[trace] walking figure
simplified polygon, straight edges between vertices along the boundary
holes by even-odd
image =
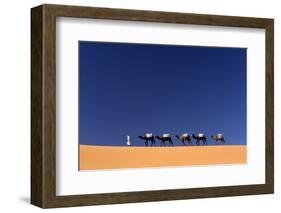
[[[127,146],[131,146],[130,136],[127,136]]]

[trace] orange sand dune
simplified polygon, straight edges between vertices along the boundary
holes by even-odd
[[[180,166],[200,165],[221,164],[237,164],[246,163],[246,146],[199,146],[181,147],[183,146],[173,147],[124,147],[102,146],[96,146],[80,145],[80,170],[110,169],[131,168],[157,167]]]

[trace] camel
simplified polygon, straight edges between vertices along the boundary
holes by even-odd
[[[180,135],[175,135],[177,139],[183,143],[183,145],[186,145],[185,141],[188,142],[189,145],[191,143],[192,144],[191,136],[186,133],[185,133],[183,134],[179,136]]]
[[[156,144],[155,139],[152,133],[146,133],[144,137],[143,136],[139,136],[140,139],[145,140],[145,145],[148,146],[148,141],[151,141],[150,147],[151,146],[154,144]]]
[[[169,146],[173,146],[173,142],[171,137],[170,134],[164,134],[161,136],[156,136],[157,139],[161,141],[161,145],[160,143],[161,147],[162,145],[166,146],[166,143],[164,142],[168,141],[169,142]]]
[[[224,137],[223,134],[219,133],[215,135],[212,135],[211,138],[216,142],[220,141],[221,143],[225,143]]]
[[[203,133],[199,133],[196,135],[192,134],[192,137],[196,140],[196,144],[199,145],[200,145],[200,142],[202,139],[203,145],[205,145],[203,144],[207,145],[207,142],[206,137]]]

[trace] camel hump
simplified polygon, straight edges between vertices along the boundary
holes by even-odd
[[[188,133],[184,133],[183,135],[182,133],[182,137],[188,137]]]
[[[198,137],[204,137],[204,134],[202,133],[198,133]]]
[[[162,135],[164,139],[165,138],[170,137],[170,134],[166,133]]]
[[[148,138],[152,137],[152,133],[146,133],[146,137]]]
[[[223,136],[223,134],[219,133],[217,135],[218,138],[222,138]]]

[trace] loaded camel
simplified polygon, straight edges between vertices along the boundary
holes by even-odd
[[[151,143],[150,146],[153,146],[151,145],[156,144],[155,138],[154,137],[152,133],[146,133],[144,137],[143,136],[139,136],[140,139],[145,140],[145,145],[148,146],[148,141],[152,142]]]
[[[160,143],[161,147],[162,145],[166,146],[166,142],[165,144],[166,141],[169,142],[169,146],[173,146],[173,142],[171,137],[170,134],[164,134],[161,136],[156,136],[157,139],[161,141],[161,145]]]
[[[200,145],[200,141],[202,141],[204,146],[204,144],[207,145],[207,142],[206,137],[203,133],[199,133],[196,135],[192,134],[192,137],[196,140],[196,144],[199,145]]]
[[[183,134],[179,136],[180,135],[175,135],[176,138],[184,144],[182,145],[186,145],[185,140],[188,144],[192,144],[191,136],[186,133]]]
[[[223,134],[219,133],[215,135],[212,135],[211,138],[216,142],[220,141],[221,143],[225,143],[224,137]]]

